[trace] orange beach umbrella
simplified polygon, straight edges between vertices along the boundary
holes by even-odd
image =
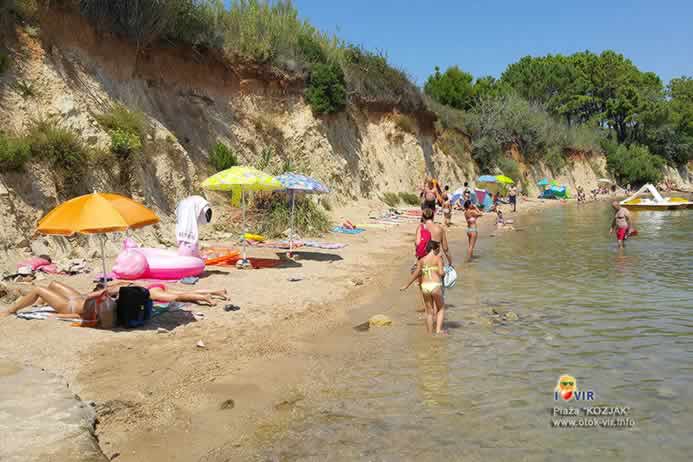
[[[52,210],[41,219],[38,224],[37,232],[42,234],[70,236],[76,233],[85,234],[100,234],[112,232],[119,232],[134,228],[139,228],[159,222],[159,217],[152,211],[141,204],[129,198],[117,194],[93,192],[95,193],[77,197],[67,201]],[[103,239],[101,241],[101,249],[104,274],[105,279],[106,271]]]

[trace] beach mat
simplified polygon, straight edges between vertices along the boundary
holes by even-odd
[[[333,243],[313,241],[302,241],[305,247],[333,250],[341,249],[347,246],[347,244],[339,243]]]
[[[44,320],[53,319],[73,322],[76,319],[62,318],[51,318],[51,316],[57,314],[55,310],[51,307],[47,305],[43,305],[41,306],[35,306],[31,308],[23,310],[23,311],[16,313],[16,317],[27,320]]]
[[[289,241],[284,240],[282,241],[270,241],[258,242],[248,241],[249,245],[253,247],[263,248],[267,248],[283,250],[289,250],[290,248]],[[293,241],[290,249],[297,249],[303,247],[304,243],[301,241]]]
[[[249,257],[248,259],[253,269],[261,269],[274,268],[282,264],[282,261],[278,259],[261,258]],[[235,267],[236,263],[242,258],[239,256],[236,258],[219,264],[216,266],[226,266]]]
[[[359,234],[365,231],[365,229],[360,228],[350,229],[339,226],[332,228],[332,232],[352,235]]]

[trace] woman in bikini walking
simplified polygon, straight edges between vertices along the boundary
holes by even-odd
[[[477,219],[484,215],[477,207],[472,205],[470,200],[464,203],[464,213],[467,224],[468,248],[467,257],[467,261],[472,260],[473,253],[478,237]]]
[[[410,278],[407,284],[401,288],[402,291],[406,290],[415,281],[419,281],[420,287],[424,300],[426,315],[426,328],[428,333],[433,333],[435,328],[435,334],[446,334],[443,327],[445,312],[445,305],[443,297],[443,277],[445,273],[443,265],[443,260],[440,254],[440,244],[435,241],[429,240],[426,247],[427,254],[417,262],[416,269]]]

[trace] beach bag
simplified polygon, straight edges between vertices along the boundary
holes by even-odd
[[[143,326],[145,322],[151,319],[151,316],[153,304],[150,295],[149,290],[141,287],[131,286],[119,288],[119,295],[117,303],[117,317],[118,325],[128,328],[134,328]]]
[[[416,256],[418,260],[426,256],[427,252],[426,248],[428,243],[431,239],[431,234],[429,230],[421,223],[421,239],[416,248]]]
[[[448,265],[449,266],[445,266],[445,273],[443,279],[443,284],[446,289],[452,288],[456,284],[457,276],[456,270],[452,266]]]

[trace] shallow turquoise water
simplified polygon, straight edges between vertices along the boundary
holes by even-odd
[[[436,339],[426,335],[412,308],[413,293],[392,295],[394,328],[351,335],[350,341],[360,344],[359,353],[327,354],[317,362],[324,364],[321,391],[298,404],[290,424],[254,450],[257,460],[358,460],[389,461],[412,460],[593,460],[690,460],[693,454],[693,323],[692,246],[693,211],[667,212],[642,212],[634,215],[640,235],[628,241],[624,252],[617,251],[614,239],[607,234],[612,212],[607,205],[566,206],[525,217],[515,225],[519,230],[480,240],[477,260],[462,267],[460,283],[448,293],[450,337]],[[632,428],[552,428],[553,407],[628,406]],[[593,390],[597,399],[589,404],[555,402],[553,392],[560,373],[575,375],[579,391]],[[520,319],[505,323],[494,312],[514,311]],[[463,244],[454,253],[463,255]]]

